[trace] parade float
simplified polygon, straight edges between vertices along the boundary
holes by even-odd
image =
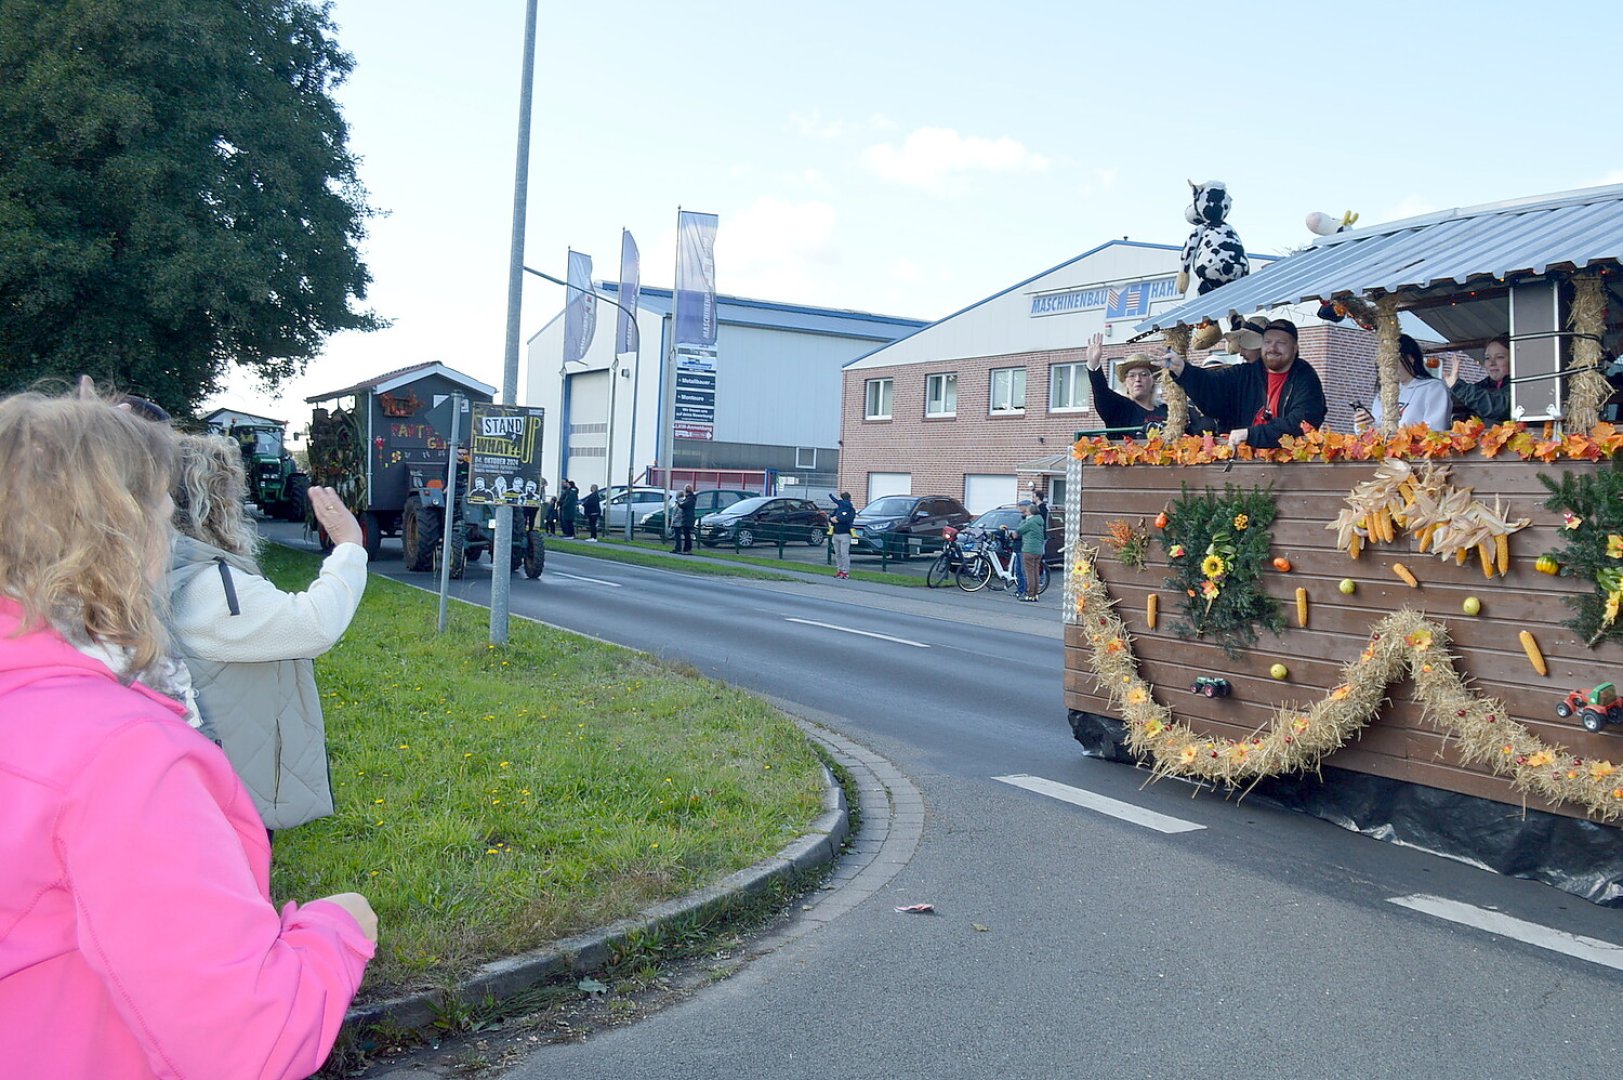
[[[1168,426],[1139,439],[1077,438],[1068,469],[1065,698],[1073,731],[1088,753],[1136,763],[1157,780],[1176,777],[1240,797],[1272,797],[1359,830],[1549,882],[1599,903],[1623,905],[1623,712],[1611,683],[1623,675],[1623,424],[1608,423],[1609,368],[1623,308],[1623,185],[1457,211],[1323,236],[1305,250],[1154,316],[1136,330],[1185,355],[1204,326],[1308,302],[1373,330],[1384,417],[1398,417],[1399,318],[1420,319],[1435,342],[1466,354],[1509,332],[1513,422],[1458,421],[1450,432],[1387,425],[1363,432],[1307,431],[1267,450],[1182,434],[1189,408],[1181,388],[1163,375]]]

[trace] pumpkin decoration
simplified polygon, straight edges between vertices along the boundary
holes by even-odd
[[[1163,510],[1154,517],[1154,526],[1158,529],[1165,529],[1169,521],[1169,516],[1167,511]]]
[[[1541,554],[1535,562],[1535,568],[1538,572],[1550,575],[1559,575],[1561,568],[1560,562],[1552,554]]]
[[[1288,573],[1292,571],[1293,566],[1290,560],[1283,556],[1279,556],[1272,559],[1272,564],[1275,569],[1283,573]]]

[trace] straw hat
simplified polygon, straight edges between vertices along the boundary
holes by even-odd
[[[1260,350],[1263,344],[1263,334],[1267,325],[1266,320],[1259,316],[1252,316],[1235,329],[1224,334],[1223,338],[1229,345],[1231,349],[1236,351],[1243,349]]]
[[[1155,363],[1148,355],[1141,352],[1135,352],[1117,360],[1115,370],[1118,380],[1124,378],[1127,373],[1138,368],[1145,368],[1154,373],[1155,369]]]

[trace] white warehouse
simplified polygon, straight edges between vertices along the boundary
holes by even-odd
[[[523,404],[543,406],[546,418],[543,473],[553,484],[566,477],[585,490],[591,484],[624,484],[629,473],[640,482],[650,468],[669,466],[679,472],[768,472],[784,483],[833,484],[839,468],[842,368],[850,361],[926,326],[922,320],[717,295],[717,354],[711,423],[702,425],[684,424],[684,406],[677,404],[677,380],[665,360],[670,346],[672,291],[644,286],[640,291],[636,315],[641,344],[637,354],[614,356],[617,307],[599,300],[596,331],[584,362],[563,365],[564,316],[562,310],[528,341]],[[616,283],[600,282],[596,286],[606,300],[619,300]],[[672,438],[672,427],[709,438]]]

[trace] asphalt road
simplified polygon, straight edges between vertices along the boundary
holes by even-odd
[[[1068,733],[1062,702],[1057,591],[1045,603],[829,581],[761,583],[634,567],[552,550],[541,581],[514,580],[512,611],[694,664],[707,673],[773,696],[887,757],[922,791],[927,812],[919,849],[881,891],[821,928],[791,940],[684,1004],[579,1044],[545,1046],[505,1076],[520,1078],[913,1077],[1564,1077],[1612,1073],[1619,1050],[1613,998],[1623,984],[1623,916],[1560,892],[1345,832],[1323,822],[1167,782],[1144,787],[1144,772],[1083,758]],[[997,778],[1031,776],[1102,809],[1073,804]],[[488,597],[488,562],[457,588],[473,600]],[[1165,815],[1161,832],[1123,816],[1137,810]],[[933,902],[932,916],[897,914],[896,905]],[[429,585],[385,558],[374,570]]]

